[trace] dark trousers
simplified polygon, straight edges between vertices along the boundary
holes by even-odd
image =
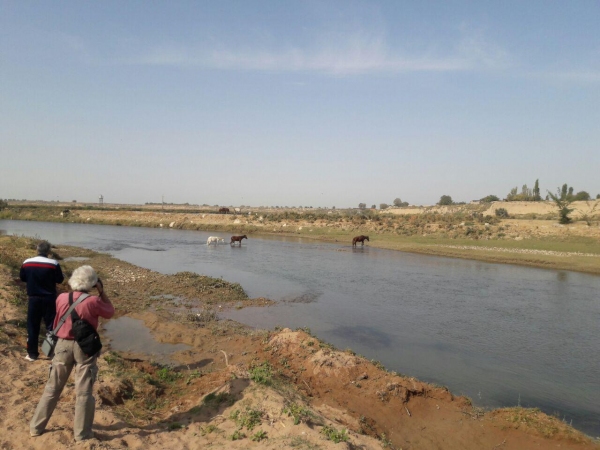
[[[32,357],[39,357],[38,344],[42,318],[44,321],[47,332],[53,330],[53,324],[56,313],[56,301],[55,297],[29,297],[27,319],[27,330],[28,334],[27,345],[27,352]]]

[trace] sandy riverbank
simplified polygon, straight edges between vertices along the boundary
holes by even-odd
[[[270,304],[266,299],[247,299],[240,286],[187,273],[166,276],[90,251],[67,246],[54,249],[62,258],[81,257],[98,270],[121,316],[143,320],[158,342],[188,344],[190,348],[171,355],[178,365],[174,368],[155,365],[147,355],[110,352],[110,343],[100,359],[100,375],[95,387],[97,402],[94,440],[76,446],[72,440],[73,388],[68,384],[46,434],[34,439],[29,437],[27,423],[42,391],[48,362],[43,359],[31,364],[23,360],[25,343],[23,287],[14,280],[19,263],[34,252],[30,239],[0,236],[0,357],[3,370],[0,376],[0,427],[10,432],[0,434],[0,447],[13,449],[46,448],[203,448],[327,449],[332,448],[459,449],[598,448],[598,444],[557,419],[533,409],[513,408],[488,412],[472,407],[467,398],[456,397],[445,389],[385,371],[379,364],[354,355],[351,350],[339,351],[302,330],[252,330],[233,322],[216,320],[215,309]],[[66,259],[62,263],[67,274],[83,262]],[[329,439],[347,439],[339,445]]]

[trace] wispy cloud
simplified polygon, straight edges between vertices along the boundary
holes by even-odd
[[[537,72],[529,73],[528,76],[532,78],[538,78],[558,82],[566,82],[570,84],[575,83],[581,83],[585,84],[590,83],[596,83],[600,82],[600,71],[594,71],[585,69],[583,70],[576,70],[554,71]]]
[[[445,72],[484,69],[497,69],[507,67],[509,59],[506,52],[496,47],[491,47],[478,37],[470,36],[459,41],[451,51],[445,55],[429,51],[417,55],[392,50],[381,34],[358,33],[353,35],[337,36],[334,40],[320,39],[321,44],[307,49],[295,47],[273,50],[261,48],[214,48],[210,50],[173,45],[158,46],[147,51],[141,56],[129,60],[129,64],[173,66],[197,66],[216,69],[258,71],[291,72],[312,72],[338,76],[369,73],[436,72]]]

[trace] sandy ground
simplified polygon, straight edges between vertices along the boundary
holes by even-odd
[[[88,448],[93,449],[132,448],[159,449],[173,448],[356,449],[570,449],[599,448],[598,444],[559,420],[534,410],[515,408],[487,412],[472,406],[467,398],[456,397],[445,389],[389,372],[378,364],[355,355],[349,350],[341,352],[301,330],[254,331],[235,323],[189,313],[201,309],[239,307],[240,303],[269,305],[266,299],[246,299],[237,286],[186,273],[166,276],[82,249],[60,247],[54,250],[62,256],[67,274],[82,263],[67,259],[72,256],[85,257],[100,273],[120,315],[143,320],[157,342],[189,344],[190,348],[170,355],[178,365],[166,368],[153,363],[151,355],[111,352],[109,339],[99,361],[100,375],[95,387],[97,408],[94,430],[97,438],[76,445],[72,436],[74,394],[72,381],[67,386],[46,434],[36,438],[29,437],[28,422],[44,387],[49,361],[41,359],[31,364],[24,360],[26,335],[24,327],[23,288],[15,279],[15,266],[32,252],[23,239],[0,237],[0,336],[0,449]],[[347,442],[333,443],[325,434],[346,430]],[[189,301],[166,301],[166,294]]]

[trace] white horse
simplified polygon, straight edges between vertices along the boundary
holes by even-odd
[[[224,239],[219,237],[213,236],[212,236],[207,239],[207,245],[215,244],[216,245],[220,243],[224,243]]]

